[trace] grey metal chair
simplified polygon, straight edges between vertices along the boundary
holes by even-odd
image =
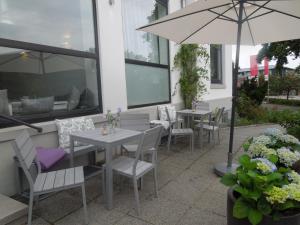
[[[138,180],[146,174],[151,171],[153,171],[154,178],[154,182],[155,196],[158,197],[157,164],[157,149],[161,134],[162,130],[162,126],[158,126],[148,130],[144,132],[144,133],[139,140],[138,145],[137,152],[136,150],[135,158],[125,157],[127,156],[121,156],[117,158],[112,161],[112,166],[113,172],[118,174],[129,178],[133,180],[133,184],[136,203],[137,214],[140,215],[140,206],[138,188]],[[150,162],[140,160],[142,154],[147,154],[151,153],[152,157]],[[102,181],[104,194],[105,197],[105,172],[103,172],[103,177]],[[105,164],[103,167],[103,171],[105,171]]]
[[[175,139],[177,136],[186,136],[190,138],[190,149],[193,153],[194,147],[194,133],[192,129],[190,128],[179,128],[181,129],[174,128],[174,122],[173,124],[170,118],[169,113],[169,112],[167,108],[167,107],[165,108],[168,119],[170,125],[169,128],[168,145],[168,151],[170,151],[171,140],[174,135]]]
[[[149,114],[145,113],[121,113],[120,116],[120,128],[131,130],[140,131],[144,131],[149,129],[150,127],[150,121],[149,123],[150,118]],[[132,142],[124,145],[122,145],[122,150],[124,150],[130,154],[132,154],[136,152],[138,145],[136,142]]]
[[[45,194],[51,193],[63,190],[77,187],[81,187],[82,191],[82,195],[83,205],[85,217],[85,224],[88,224],[85,188],[83,168],[82,166],[80,167],[71,168],[45,173],[41,173],[41,168],[40,164],[36,158],[36,151],[28,132],[24,131],[11,143],[21,166],[28,181],[30,190],[29,208],[28,217],[28,225],[31,225],[32,221],[33,202],[35,197],[37,204],[40,195]],[[34,162],[37,166],[37,177],[34,179],[30,172],[30,169]]]
[[[225,108],[226,107],[221,107],[223,108],[219,108],[213,120],[209,121],[209,123],[204,123],[203,126],[203,130],[208,131],[208,142],[210,142],[210,133],[212,136],[212,138],[215,144],[215,131],[219,132],[218,133],[218,143],[220,143],[220,124],[222,120],[223,115]],[[201,124],[199,123],[195,125],[195,129],[199,129],[201,128]]]

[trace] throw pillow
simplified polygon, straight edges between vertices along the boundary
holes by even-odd
[[[58,162],[62,159],[63,159],[66,153],[65,152],[63,148],[50,148],[38,147],[36,148],[37,154],[37,158],[41,165],[42,171],[45,171],[49,169]]]
[[[87,119],[84,117],[79,117],[81,118],[76,118],[61,120],[56,120],[56,123],[58,131],[59,142],[59,146],[63,148],[67,148],[70,147],[70,134],[71,134],[75,132],[90,130],[95,129],[94,123],[93,123],[92,119]],[[86,145],[75,141],[74,146],[79,146]]]
[[[68,110],[70,111],[74,109],[79,105],[80,97],[81,94],[79,90],[75,87],[73,87],[69,98],[68,105]]]
[[[21,101],[22,107],[22,113],[28,114],[41,113],[45,113],[50,112],[53,110],[54,104],[54,98],[52,95],[51,97],[47,97],[32,99],[23,98]]]

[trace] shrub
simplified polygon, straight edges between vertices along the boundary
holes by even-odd
[[[274,104],[283,105],[296,106],[300,106],[300,100],[291,100],[283,99],[269,98],[269,103]]]
[[[253,103],[260,106],[265,97],[267,92],[267,82],[264,81],[264,78],[260,77],[259,78],[259,83],[256,78],[248,79],[246,79],[239,89],[240,93],[245,95],[249,97]]]

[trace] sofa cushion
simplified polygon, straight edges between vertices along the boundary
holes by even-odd
[[[24,98],[21,100],[22,108],[22,113],[24,114],[28,114],[43,113],[50,112],[53,110],[54,102],[54,97],[52,96],[50,97],[36,98],[34,99]]]
[[[7,90],[6,89],[4,90],[0,90],[0,114],[8,115],[10,114],[9,111],[9,107],[7,94]]]
[[[50,169],[50,168],[62,159],[63,159],[66,153],[65,152],[63,148],[50,148],[38,147],[36,148],[37,154],[37,158],[41,165],[43,171]]]
[[[94,123],[93,123],[92,119],[88,119],[84,117],[79,117],[81,118],[75,118],[60,120],[56,120],[56,123],[58,131],[59,142],[59,146],[63,148],[67,148],[70,147],[70,134],[74,133],[75,132],[90,130],[95,129]],[[80,146],[85,145],[85,144],[77,142],[76,143],[75,141],[74,146]]]
[[[77,108],[77,107],[79,104],[81,94],[79,90],[75,87],[73,87],[69,98],[68,106],[68,110],[70,111],[76,108]]]

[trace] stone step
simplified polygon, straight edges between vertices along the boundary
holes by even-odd
[[[4,195],[0,194],[0,225],[5,225],[20,218],[21,217],[27,214],[27,205],[26,205],[15,200]]]

